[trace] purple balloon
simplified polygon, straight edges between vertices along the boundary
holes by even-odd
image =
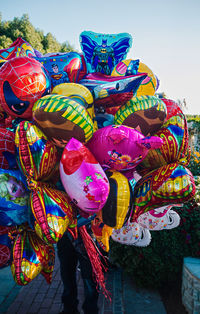
[[[163,142],[161,138],[153,136],[149,137],[145,137],[142,133],[132,128],[122,125],[111,125],[98,130],[94,133],[92,138],[90,140],[86,145],[90,150],[102,167],[120,171],[121,170],[126,170],[134,168],[147,156],[149,150],[157,148],[162,146]]]

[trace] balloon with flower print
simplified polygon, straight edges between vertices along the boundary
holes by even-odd
[[[70,197],[73,202],[84,211],[90,213],[94,213],[99,211],[104,205],[106,203],[109,192],[109,182],[105,173],[100,165],[94,157],[92,153],[81,143],[77,139],[72,138],[68,143],[64,149],[60,163],[60,177],[65,190]]]
[[[170,209],[174,206],[172,205],[169,205],[154,209],[153,209],[140,215],[137,219],[137,223],[144,228],[148,229],[152,231],[167,229],[171,229],[175,228],[179,225],[180,221],[180,217],[175,211]]]

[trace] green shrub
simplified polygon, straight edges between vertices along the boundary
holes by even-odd
[[[151,232],[152,238],[150,245],[142,248],[141,247],[122,245],[111,240],[111,248],[110,252],[111,260],[119,265],[132,276],[134,280],[139,286],[148,287],[160,288],[164,285],[171,282],[176,281],[177,276],[181,274],[182,270],[183,257],[189,256],[196,257],[200,257],[200,208],[195,201],[193,201],[184,205],[182,208],[175,208],[175,211],[181,216],[181,222],[179,226],[171,230],[155,231]]]

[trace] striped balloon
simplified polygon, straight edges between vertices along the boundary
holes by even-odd
[[[161,128],[164,122],[167,113],[166,106],[162,100],[155,96],[141,96],[137,97],[134,97],[119,109],[116,113],[114,119],[114,124],[122,124],[134,128],[139,131],[146,136],[150,136],[152,135]]]
[[[79,103],[71,98],[60,95],[55,95],[51,94],[43,97],[34,104],[33,111],[33,118],[38,127],[40,128],[47,137],[50,140],[56,145],[60,147],[64,147],[71,138],[75,138],[81,142],[85,143],[92,137],[94,130],[94,125],[91,118],[88,113],[86,109]]]

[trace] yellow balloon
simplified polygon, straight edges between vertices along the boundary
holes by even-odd
[[[157,83],[156,77],[152,71],[148,66],[141,62],[139,62],[138,72],[136,73],[145,73],[148,75],[142,82],[137,91],[135,95],[135,97],[147,95],[152,96],[155,94]],[[113,70],[111,75],[114,76],[125,76],[127,69],[132,59],[128,59],[122,61],[118,64],[116,66]]]
[[[85,107],[91,118],[94,124],[94,131],[98,130],[97,122],[95,118],[94,105],[94,100],[92,95],[89,89],[84,86],[80,84],[74,83],[64,83],[57,85],[53,88],[52,93],[53,94],[57,94],[72,98],[78,102]]]
[[[152,96],[154,95],[156,90],[157,82],[156,78],[154,74],[148,66],[143,63],[140,62],[139,64],[138,73],[147,73],[148,77],[145,79],[143,81],[139,87],[136,94],[137,97],[147,95]]]

